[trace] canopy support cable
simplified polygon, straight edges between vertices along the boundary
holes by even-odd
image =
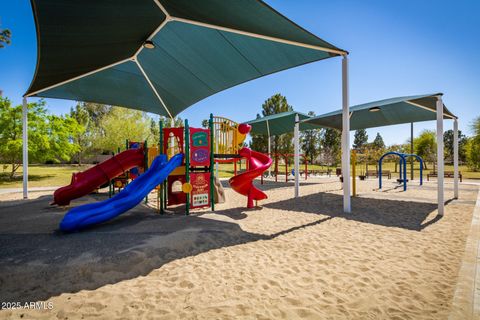
[[[129,57],[113,63],[86,73],[75,77],[47,87],[25,95],[25,97],[30,97],[42,92],[55,88],[60,86],[74,81],[91,75],[110,68],[129,61],[133,58]]]
[[[340,55],[344,55],[348,53],[345,51],[323,47],[321,46],[307,44],[295,41],[278,38],[254,33],[226,27],[211,24],[188,19],[171,16],[172,20],[188,24],[195,25],[208,28],[242,35],[265,40],[306,48],[335,54]]]
[[[171,21],[171,17],[167,15],[165,20],[156,28],[154,32],[152,32],[147,39],[147,40],[151,41],[166,24]],[[137,57],[144,48],[143,44],[142,44],[135,53],[132,58],[134,58],[136,59]]]
[[[435,109],[431,109],[427,107],[421,105],[413,102],[411,101],[404,101],[407,103],[412,105],[423,109],[434,113],[437,111]],[[452,119],[456,118],[455,117],[449,114],[443,113],[443,115]]]
[[[140,63],[137,59],[132,60],[136,63],[142,73],[144,77],[162,105],[168,114],[171,119],[175,119],[174,118],[171,113],[167,107],[165,103],[156,89],[148,76],[144,70]]]
[[[155,3],[166,16],[167,18],[171,16],[170,15],[163,5],[161,4],[160,0],[153,0]]]

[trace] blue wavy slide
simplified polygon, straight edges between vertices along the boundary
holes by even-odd
[[[173,170],[182,164],[183,158],[183,154],[177,154],[167,162],[166,155],[157,156],[152,163],[151,167],[144,173],[130,183],[119,193],[113,197],[104,201],[84,205],[73,208],[65,215],[60,224],[60,230],[67,232],[76,231],[92,225],[105,222],[125,212],[139,204],[148,194],[149,192],[164,181]]]

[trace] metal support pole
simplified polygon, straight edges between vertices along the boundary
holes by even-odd
[[[344,55],[342,61],[342,132],[342,163],[343,185],[343,208],[345,213],[351,213],[350,181],[350,151],[349,153],[350,145],[349,137],[350,131],[350,121],[349,102],[348,57],[347,55]]]
[[[437,172],[438,178],[437,182],[438,202],[438,214],[443,217],[444,213],[444,153],[443,130],[443,104],[441,96],[438,96],[436,105],[437,119]]]
[[[454,198],[458,200],[459,192],[459,147],[458,126],[458,120],[456,117],[454,120],[454,127],[453,125],[454,133],[454,144],[453,148],[454,156],[453,154],[454,168]]]
[[[23,169],[23,198],[28,200],[28,164],[29,166],[28,159],[28,109],[27,98],[25,97],[23,98],[22,113],[22,125],[23,143],[22,147],[23,151],[23,157],[22,161]]]
[[[210,114],[209,122],[210,136],[210,171],[210,194],[211,210],[213,211],[215,210],[214,191],[214,173],[213,169],[214,165],[214,135],[214,131],[213,114]]]
[[[185,179],[186,183],[190,183],[190,144],[189,127],[188,120],[185,120],[184,125],[184,139],[185,147],[184,151],[185,163]],[[186,206],[185,215],[189,215],[190,207],[190,193],[186,193]]]
[[[165,194],[164,196],[164,191],[166,187],[166,183],[162,182],[159,187],[159,208],[160,214],[164,214],[164,207],[165,203],[164,200]],[[164,140],[163,133],[163,122],[161,119],[159,122],[159,155],[164,154],[164,145],[163,138]]]
[[[271,154],[271,143],[270,128],[268,120],[266,122],[267,127],[268,143],[268,155],[270,158]],[[268,169],[268,177],[271,177],[271,165]]]
[[[411,133],[410,150],[410,154],[414,154],[414,146],[413,141],[414,137],[414,133],[413,128],[414,130],[413,123],[412,121],[411,126]],[[412,180],[414,180],[414,158],[412,157],[410,157],[410,167],[411,171],[410,178]]]
[[[300,156],[299,145],[299,117],[297,113],[295,116],[294,137],[294,162],[295,184],[295,198],[299,198],[299,182],[300,178],[299,171],[299,160]]]
[[[148,169],[148,151],[147,140],[145,140],[143,144],[144,150],[144,174]],[[148,193],[145,198],[145,204],[148,204]]]

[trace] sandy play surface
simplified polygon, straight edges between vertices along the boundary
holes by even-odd
[[[300,198],[293,200],[293,189],[282,183],[268,183],[263,186],[270,198],[258,210],[245,210],[246,198],[226,189],[227,203],[218,205],[216,213],[200,213],[187,217],[180,215],[159,216],[143,205],[107,224],[78,233],[66,235],[54,232],[64,212],[59,208],[49,208],[50,194],[28,202],[0,201],[0,302],[14,302],[51,301],[52,310],[1,310],[0,318],[57,319],[101,318],[106,319],[369,319],[447,319],[450,309],[477,193],[477,186],[461,185],[460,199],[447,203],[445,217],[436,216],[436,184],[427,182],[422,188],[410,183],[411,188],[405,193],[387,181],[383,192],[375,191],[376,181],[361,182],[358,186],[359,197],[353,199],[351,215],[342,214],[341,184],[334,179],[313,179],[302,184]],[[72,204],[76,205],[104,198],[100,196],[89,196]],[[446,200],[453,196],[452,185],[446,185]]]

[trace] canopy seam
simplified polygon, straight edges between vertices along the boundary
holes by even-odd
[[[144,70],[140,63],[137,59],[134,59],[134,60],[137,65],[148,83],[153,91],[155,95],[156,95],[160,102],[167,112],[171,119],[175,119],[174,118],[167,107],[165,103],[158,92],[157,91],[150,79]]]

